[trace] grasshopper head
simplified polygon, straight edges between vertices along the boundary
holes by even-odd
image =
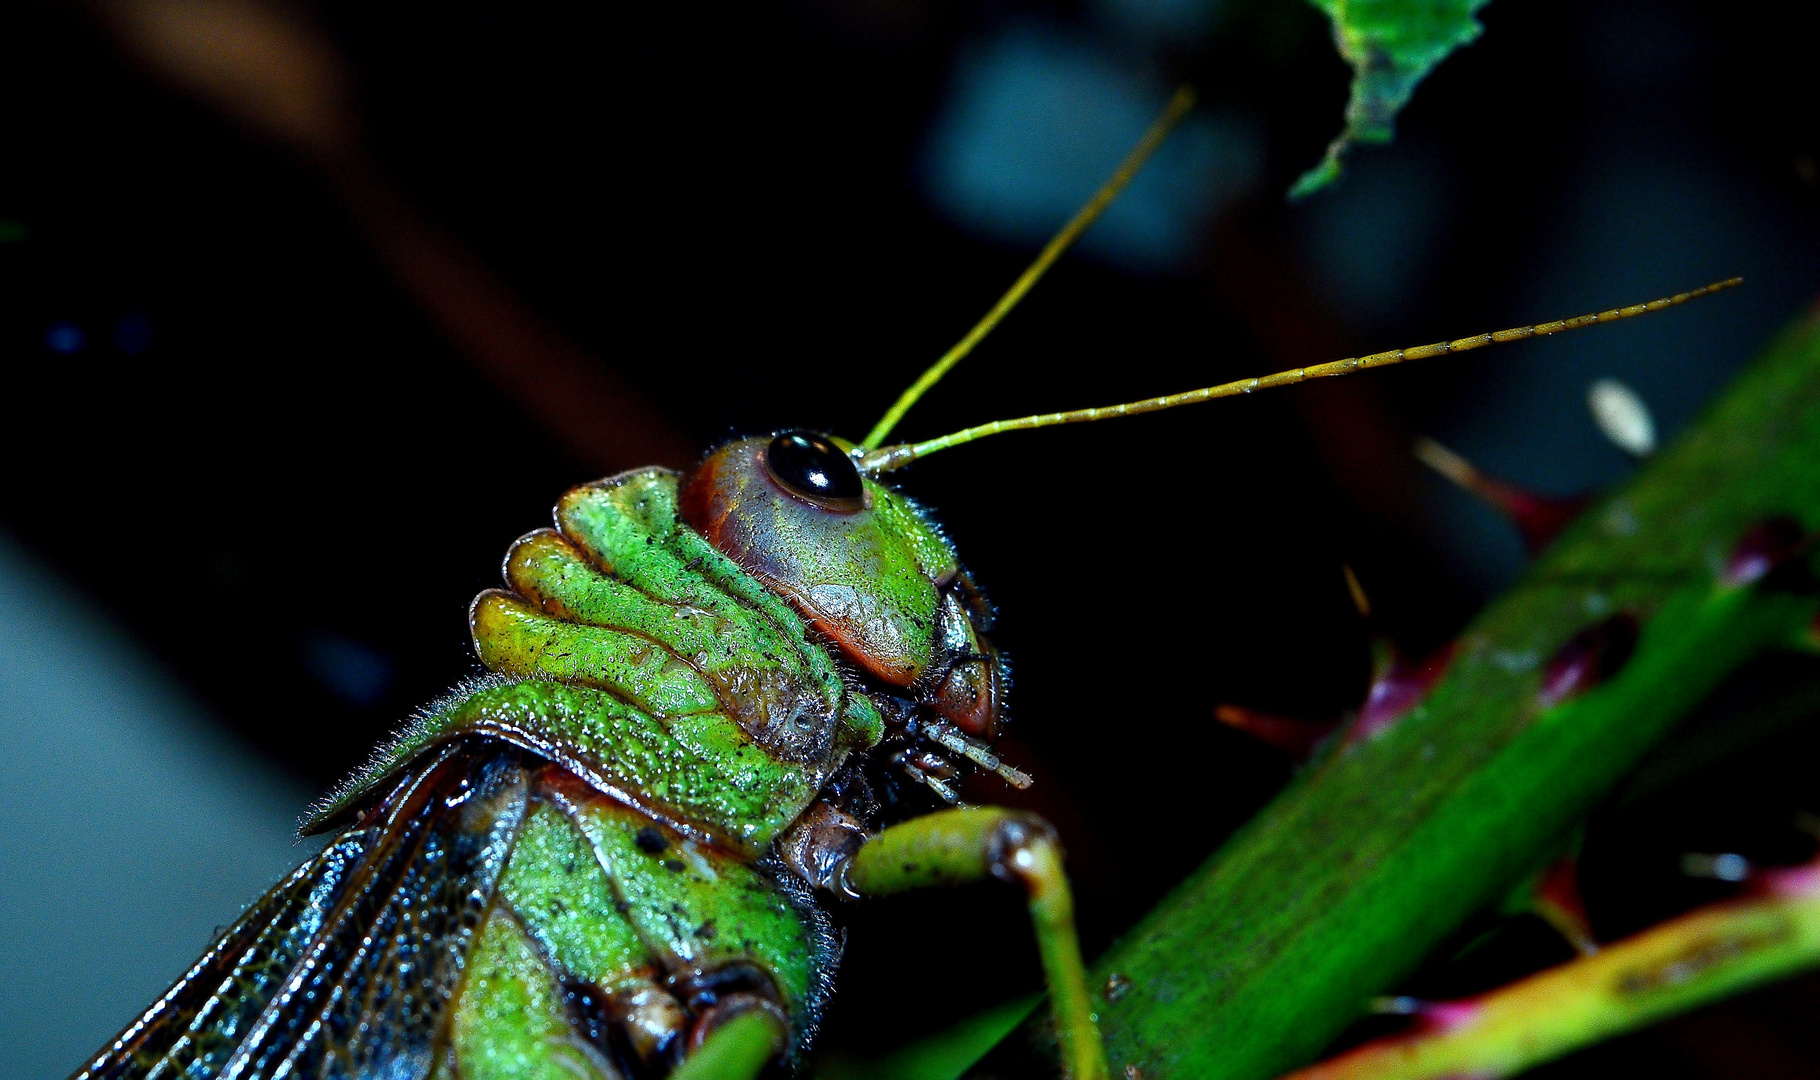
[[[783,597],[855,667],[976,738],[991,739],[997,732],[1003,677],[999,660],[983,636],[990,611],[959,564],[952,545],[912,502],[859,472],[847,446],[825,435],[789,430],[776,436],[739,439],[717,448],[682,482],[681,509],[684,519],[718,549]]]

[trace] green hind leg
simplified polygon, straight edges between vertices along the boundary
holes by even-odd
[[[1006,809],[986,807],[942,811],[892,826],[867,841],[843,868],[839,884],[854,897],[884,896],[913,889],[978,881],[989,876],[1025,886],[1062,1048],[1062,1058],[1071,1080],[1107,1080],[1108,1066],[1091,1006],[1085,970],[1074,926],[1072,898],[1054,829],[1038,816]]]

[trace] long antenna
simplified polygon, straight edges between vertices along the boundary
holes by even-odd
[[[1063,252],[1095,221],[1126,186],[1195,102],[1195,93],[1190,87],[1182,87],[1105,184],[1054,236],[1037,257],[982,319],[904,392],[859,445],[865,451],[875,451],[911,407],[953,367],[979,344],[1036,284]]]
[[[1492,344],[1551,335],[1592,325],[1621,320],[1670,307],[1740,284],[1743,278],[1734,277],[1669,297],[1562,320],[1514,328],[1416,347],[1372,354],[1128,403],[994,421],[923,442],[871,449],[857,460],[860,470],[873,475],[896,469],[935,452],[998,433],[1142,414],[1337,375],[1484,347]]]

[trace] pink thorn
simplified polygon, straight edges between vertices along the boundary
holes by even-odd
[[[1820,893],[1820,859],[1808,863],[1790,867],[1779,867],[1760,870],[1752,876],[1752,884],[1766,892],[1781,896],[1800,897]]]
[[[1722,579],[1729,586],[1744,586],[1760,580],[1801,552],[1811,539],[1798,521],[1786,516],[1778,516],[1762,521],[1747,531],[1735,545],[1729,557]]]
[[[1409,665],[1400,658],[1393,658],[1374,677],[1357,722],[1348,734],[1348,745],[1370,740],[1393,726],[1415,708],[1444,672],[1454,653],[1457,644],[1450,642],[1416,666]]]
[[[1482,998],[1474,998],[1434,1001],[1405,996],[1378,999],[1373,1011],[1386,1015],[1410,1016],[1414,1022],[1411,1028],[1399,1035],[1389,1037],[1392,1041],[1405,1039],[1415,1035],[1443,1032],[1473,1021],[1482,1009]]]
[[[1605,681],[1620,670],[1634,650],[1639,632],[1636,617],[1626,612],[1621,612],[1579,631],[1560,648],[1544,668],[1537,697],[1544,708],[1550,708],[1591,689]]]
[[[1482,1009],[1482,1004],[1476,999],[1459,1000],[1424,1003],[1416,1014],[1433,1030],[1444,1031],[1459,1027],[1476,1020]]]

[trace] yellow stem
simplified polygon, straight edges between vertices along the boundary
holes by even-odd
[[[1288,1075],[1284,1080],[1425,1080],[1465,1076],[1483,1080],[1510,1076],[1588,1045],[1820,963],[1820,861],[1801,867],[1770,872],[1751,894],[1736,900],[1699,909],[1588,955],[1473,999],[1436,1005],[1411,1033],[1374,1042]]]

